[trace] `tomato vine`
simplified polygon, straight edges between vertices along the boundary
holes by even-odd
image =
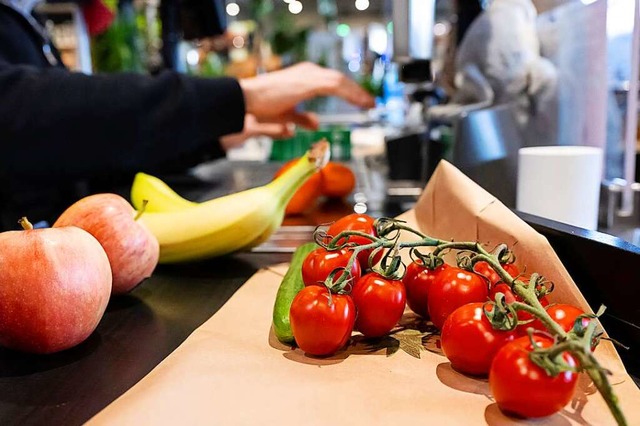
[[[405,222],[389,218],[379,218],[374,223],[375,235],[357,230],[344,230],[336,235],[329,235],[325,229],[319,227],[314,234],[315,241],[327,250],[334,251],[347,248],[351,250],[351,256],[343,270],[349,272],[361,253],[368,253],[370,263],[384,251],[380,264],[383,268],[372,268],[383,275],[398,277],[397,269],[402,265],[399,252],[404,249],[410,249],[412,258],[417,257],[427,265],[436,266],[442,264],[441,256],[445,253],[454,250],[458,252],[458,266],[473,273],[475,264],[485,262],[511,290],[518,300],[507,302],[504,294],[498,293],[496,299],[487,303],[484,312],[496,330],[511,330],[536,320],[542,323],[553,340],[553,345],[546,347],[536,344],[533,329],[529,328],[528,333],[533,349],[529,356],[532,362],[542,368],[552,377],[567,371],[587,373],[604,399],[618,424],[627,425],[626,419],[618,403],[618,399],[607,377],[608,373],[599,363],[592,351],[593,344],[598,341],[597,321],[589,321],[583,326],[582,318],[596,318],[602,314],[604,307],[595,315],[586,314],[578,318],[573,328],[568,332],[550,316],[540,300],[553,290],[553,284],[538,274],[532,273],[527,283],[522,277],[510,275],[504,265],[513,262],[513,253],[504,243],[490,251],[478,242],[465,242],[447,241],[429,236],[411,227]],[[331,293],[342,294],[351,292],[352,276],[347,272],[339,275],[332,274],[325,284]],[[577,365],[571,365],[563,361],[563,354],[568,352],[577,359]],[[519,321],[517,314],[520,310],[529,313],[529,321]],[[400,241],[400,235],[405,232],[413,234],[414,239],[410,241]],[[434,248],[430,254],[419,253],[418,248]]]

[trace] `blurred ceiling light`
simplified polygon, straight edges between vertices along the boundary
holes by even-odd
[[[621,36],[631,38],[633,31],[635,12],[634,14],[635,7],[634,2],[623,0],[619,0],[615,1],[609,0],[607,4],[607,26],[606,30],[609,39]],[[631,41],[629,43],[629,48],[631,51]],[[628,60],[631,60],[630,55]]]
[[[295,0],[283,0],[285,4],[286,3],[289,4],[290,3]]]
[[[238,4],[233,2],[226,5],[226,13],[231,16],[236,16],[239,14],[240,10],[240,8]]]
[[[290,13],[294,14],[298,14],[302,11],[303,7],[302,3],[300,1],[294,0],[289,3],[288,9]]]
[[[377,23],[373,23],[368,26],[368,49],[381,55],[385,53],[387,49],[388,35],[385,26],[381,24]]]
[[[192,49],[188,51],[186,55],[186,59],[187,63],[191,66],[197,66],[199,62],[200,56],[198,50],[194,49]]]
[[[359,11],[363,11],[367,9],[369,6],[370,5],[369,0],[356,0],[355,2],[355,6]]]
[[[349,35],[350,31],[350,28],[348,24],[343,24],[345,23],[337,25],[336,30],[336,34],[341,37],[345,37]]]
[[[367,205],[364,203],[356,203],[353,209],[355,213],[362,214],[366,213],[367,209]]]
[[[241,36],[236,36],[232,39],[232,43],[235,48],[240,48],[244,47],[245,41],[243,37]]]
[[[442,36],[448,33],[450,31],[449,30],[448,26],[444,23],[440,22],[435,24],[433,30],[435,36]]]

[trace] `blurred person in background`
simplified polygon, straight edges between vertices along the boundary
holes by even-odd
[[[319,123],[314,115],[295,109],[299,103],[317,96],[338,96],[360,107],[372,107],[375,100],[353,81],[336,71],[305,63],[248,79],[221,78],[209,79],[193,77],[172,71],[164,71],[156,76],[133,74],[86,75],[69,71],[63,64],[58,52],[32,10],[38,0],[0,0],[0,229],[16,229],[17,218],[27,215],[34,222],[43,220],[51,223],[72,202],[93,192],[117,192],[115,187],[129,185],[135,173],[141,171],[156,174],[183,172],[203,162],[224,156],[229,148],[240,145],[250,136],[263,134],[274,137],[291,136],[293,124],[315,129]]]

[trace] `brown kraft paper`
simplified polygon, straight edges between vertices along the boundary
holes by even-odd
[[[486,379],[472,378],[456,372],[436,347],[434,336],[417,358],[400,349],[389,355],[386,349],[372,349],[355,335],[349,348],[329,358],[314,358],[277,342],[270,328],[275,295],[287,265],[276,265],[254,275],[217,313],[199,328],[177,349],[136,385],[89,421],[90,425],[313,425],[389,425],[412,424],[501,425],[519,424],[544,425],[607,425],[615,423],[604,401],[586,375],[582,374],[574,400],[557,414],[536,421],[506,417],[492,399]],[[415,207],[400,217],[430,236],[461,241],[479,240],[490,247],[502,242],[514,247],[519,266],[538,272],[556,283],[552,301],[570,303],[590,309],[547,241],[493,197],[470,180],[449,163],[441,162]],[[640,392],[626,372],[611,342],[603,341],[596,350],[596,356],[604,366],[612,371],[610,378],[630,425],[640,425]],[[415,322],[415,316],[407,311],[403,323]]]

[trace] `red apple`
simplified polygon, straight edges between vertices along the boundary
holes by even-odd
[[[113,277],[112,294],[120,294],[127,293],[151,275],[157,265],[159,256],[159,244],[157,239],[142,222],[136,220],[136,212],[129,202],[119,195],[110,193],[103,193],[88,196],[78,201],[66,209],[53,225],[54,227],[69,226],[76,226],[88,232],[98,240],[104,249],[109,259]]]
[[[111,292],[111,272],[107,256],[98,241],[88,233],[76,227],[33,229],[28,229],[31,225],[25,221],[25,231],[9,231],[0,233],[0,345],[17,350],[34,353],[51,353],[70,348],[82,342],[95,330],[105,311]]]

